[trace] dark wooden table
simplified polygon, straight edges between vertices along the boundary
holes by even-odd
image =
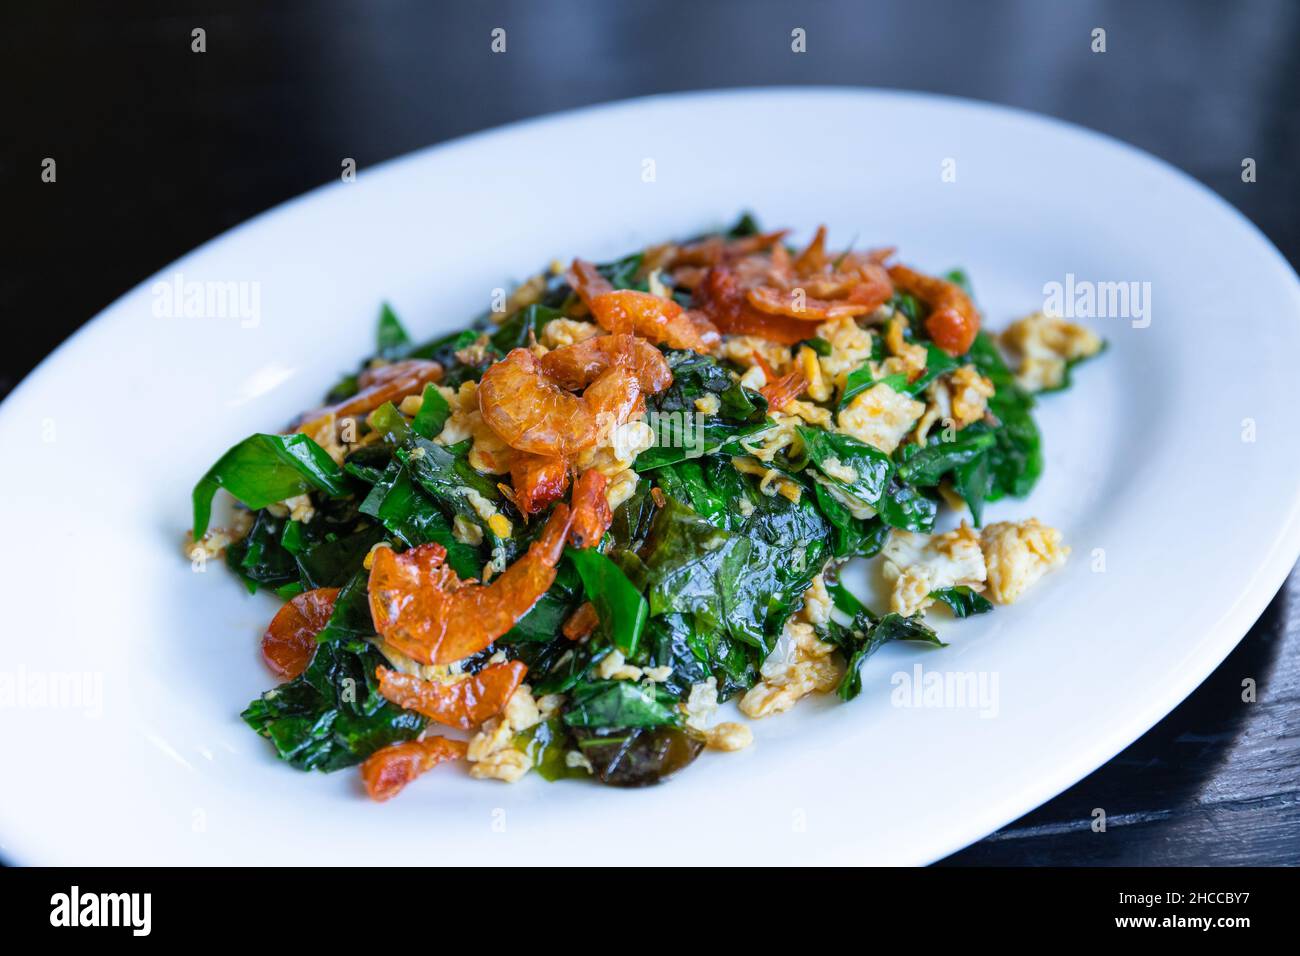
[[[6,95],[0,173],[5,202],[0,301],[7,322],[0,364],[0,397],[58,343],[114,298],[194,246],[271,206],[335,177],[345,155],[364,166],[451,137],[528,116],[611,99],[694,88],[813,83],[913,88],[990,100],[1040,111],[1107,132],[1173,162],[1213,188],[1257,223],[1295,264],[1300,256],[1300,6],[1290,2],[864,3],[715,2],[598,4],[589,0],[418,2],[203,2],[66,3],[9,3],[0,15],[0,75]],[[949,859],[949,863],[1283,864],[1300,860],[1300,581],[1295,575],[1229,659],[1178,709],[1109,764],[1025,818]],[[789,35],[796,26],[807,31],[807,53],[792,54]],[[507,53],[490,53],[490,31],[507,29]],[[1107,833],[1090,831],[1093,807],[1107,809]],[[56,158],[57,183],[40,183],[41,162]],[[1242,183],[1241,162],[1256,160],[1257,182]],[[1241,701],[1244,678],[1257,681],[1258,701]],[[1093,29],[1106,30],[1106,53],[1091,51]],[[206,53],[191,51],[196,28],[205,30]]]

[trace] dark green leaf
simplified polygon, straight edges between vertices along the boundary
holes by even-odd
[[[703,742],[695,736],[673,727],[666,726],[646,729],[604,730],[573,728],[572,732],[580,751],[589,761],[598,780],[603,784],[620,787],[640,787],[656,784],[693,762],[703,750]]]
[[[441,433],[451,412],[449,404],[434,384],[429,384],[424,387],[421,408],[411,423],[411,429],[423,438],[432,439]]]
[[[848,435],[833,433],[817,428],[800,426],[797,431],[802,439],[807,459],[830,481],[854,498],[874,508],[879,504],[885,493],[894,470],[893,462],[888,455],[876,448]],[[854,481],[845,481],[831,473],[840,470],[827,465],[827,462],[837,462],[839,466],[851,468],[854,473]]]
[[[639,683],[627,680],[600,680],[579,685],[571,691],[569,706],[562,719],[569,726],[607,729],[644,728],[678,724],[680,720],[672,695],[650,683]]]
[[[977,592],[966,586],[955,586],[937,590],[930,593],[930,597],[943,603],[951,609],[955,617],[962,618],[991,611],[993,607],[992,603]]]
[[[383,303],[377,327],[376,338],[377,343],[376,354],[381,357],[390,360],[402,357],[410,347],[411,341],[409,336],[397,316],[388,303]]]
[[[305,673],[255,699],[241,716],[256,731],[273,742],[281,758],[299,769],[329,771],[355,765],[385,745],[417,736],[427,723],[424,717],[389,704],[376,690],[374,672],[383,659],[370,645],[361,642],[332,642],[319,645]]]
[[[310,438],[302,434],[285,435],[255,434],[229,449],[198,482],[193,491],[194,536],[197,541],[206,532],[210,518],[212,500],[218,488],[223,488],[250,508],[256,510],[312,490],[338,496],[346,494],[348,490],[344,473],[325,451]]]
[[[845,701],[855,698],[861,691],[861,665],[884,644],[894,641],[916,641],[939,647],[947,646],[922,620],[919,614],[907,617],[891,612],[872,624],[865,616],[857,618],[848,630],[848,636],[839,638],[840,646],[844,649],[853,648],[848,655],[846,671],[837,689],[837,694]]]
[[[600,620],[602,634],[627,656],[635,655],[648,615],[648,605],[646,600],[615,563],[592,547],[580,550],[567,549],[566,554],[580,575],[586,596],[593,604]]]

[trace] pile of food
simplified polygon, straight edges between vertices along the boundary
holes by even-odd
[[[745,218],[728,232],[650,248],[602,266],[578,260],[529,279],[468,330],[416,345],[390,309],[381,311],[376,354],[285,433],[254,435],[229,450],[197,484],[188,553],[197,562],[221,555],[252,591],[268,588],[285,601],[261,640],[265,662],[283,682],[247,707],[242,717],[295,768],[330,771],[359,764],[368,794],[383,800],[441,761],[464,761],[473,777],[514,782],[533,769],[543,778],[582,777],[621,787],[654,784],[693,761],[705,749],[740,750],[753,740],[747,723],[713,721],[719,702],[739,696],[739,711],[751,720],[784,711],[814,691],[856,697],[865,660],[888,641],[943,646],[924,616],[938,609],[961,618],[1010,603],[1069,554],[1058,532],[1038,521],[982,523],[986,503],[1030,492],[1043,463],[1032,393],[1066,388],[1073,365],[1102,349],[1095,334],[1061,319],[1037,313],[1012,325],[997,342],[983,330],[964,275],[930,276],[895,262],[893,250],[829,252],[823,228],[800,250]],[[837,580],[845,561],[879,555],[892,590],[888,609],[870,609]],[[238,501],[227,528],[210,528],[213,497],[222,487]],[[963,517],[957,529],[935,534],[936,519],[945,507]]]

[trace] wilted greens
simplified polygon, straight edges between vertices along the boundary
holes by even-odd
[[[1042,440],[1031,414],[1036,399],[1019,386],[990,336],[981,331],[965,355],[950,355],[927,337],[925,303],[886,284],[878,312],[856,320],[866,329],[899,316],[906,341],[924,347],[925,366],[914,356],[910,374],[887,365],[881,334],[838,370],[829,396],[806,394],[797,409],[752,374],[741,350],[660,347],[673,382],[641,403],[656,442],[636,455],[630,476],[603,462],[622,485],[607,532],[595,547],[564,549],[545,594],[493,632],[495,643],[447,668],[439,679],[454,682],[506,661],[521,661],[538,714],[528,726],[510,725],[509,745],[548,781],[580,777],[619,787],[654,784],[692,762],[706,746],[708,732],[688,703],[704,687],[726,701],[752,690],[800,628],[809,628],[839,676],[836,692],[846,702],[861,694],[868,658],[887,643],[946,646],[920,615],[876,614],[837,580],[845,561],[877,555],[895,529],[931,533],[943,502],[963,499],[977,528],[988,502],[1029,493],[1043,469]],[[193,491],[193,535],[208,532],[215,492],[226,488],[246,520],[225,549],[225,561],[250,590],[264,589],[286,600],[328,588],[332,603],[313,628],[315,648],[301,673],[250,703],[242,716],[292,767],[326,772],[360,763],[391,744],[418,739],[431,720],[384,699],[376,675],[382,665],[410,672],[411,663],[379,638],[371,612],[370,573],[375,549],[437,545],[463,586],[488,587],[529,550],[557,505],[525,515],[510,465],[493,466],[476,457],[475,382],[515,348],[542,353],[549,323],[591,319],[589,306],[564,274],[535,278],[505,314],[485,314],[465,330],[419,342],[388,303],[380,310],[373,355],[331,389],[308,434],[256,434],[233,446],[202,477]],[[877,385],[926,403],[961,366],[972,366],[994,386],[984,416],[961,427],[934,427],[924,439],[885,443],[835,425],[837,414]],[[699,287],[660,263],[664,252],[648,250],[594,267],[612,290],[665,290],[665,300],[700,307]],[[993,606],[977,589],[939,586],[928,596],[960,618],[987,613]],[[807,335],[784,338],[815,363],[836,357],[835,328],[809,322]],[[764,238],[748,215],[728,231],[696,237],[692,250]],[[384,372],[436,362],[440,366],[409,387],[378,395]],[[811,602],[829,594],[835,610],[813,613]],[[572,482],[590,463],[569,462]],[[969,290],[964,274],[947,277]]]

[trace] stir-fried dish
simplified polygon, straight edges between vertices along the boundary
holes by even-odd
[[[827,251],[824,228],[802,249],[744,219],[728,232],[648,248],[614,262],[557,264],[514,289],[469,329],[417,345],[388,306],[381,311],[376,353],[285,432],[255,434],[227,451],[196,485],[189,553],[196,563],[221,556],[252,590],[269,589],[284,601],[262,637],[262,657],[281,683],[250,704],[241,716],[294,768],[327,771],[358,765],[368,794],[385,800],[440,762],[461,761],[475,778],[514,782],[533,770],[547,780],[577,776],[620,787],[655,784],[708,750],[737,751],[753,741],[748,722],[714,720],[720,702],[734,698],[748,720],[783,712],[811,693],[860,694],[865,660],[889,641],[943,647],[928,615],[970,616],[1013,602],[1069,554],[1058,531],[1036,520],[984,522],[987,503],[1030,492],[1044,466],[1032,395],[1067,388],[1074,365],[1103,348],[1094,333],[1057,317],[1035,313],[995,337],[985,330],[964,274],[929,275],[898,261],[893,249]],[[879,556],[889,607],[870,608],[838,580],[848,560]],[[227,527],[210,527],[213,496],[222,487],[237,500]],[[955,530],[935,532],[944,510]]]

